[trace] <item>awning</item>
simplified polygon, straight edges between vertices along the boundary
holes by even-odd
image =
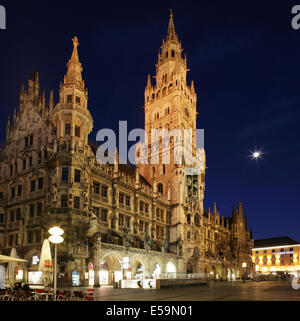
[[[0,253],[0,263],[13,262],[27,262],[29,261],[25,260],[9,256],[1,255]]]

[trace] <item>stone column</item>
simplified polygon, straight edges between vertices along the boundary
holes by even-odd
[[[99,237],[96,237],[94,245],[94,255],[93,259],[94,265],[94,287],[100,287],[99,277],[100,267],[100,259],[101,241],[101,236],[97,236]]]

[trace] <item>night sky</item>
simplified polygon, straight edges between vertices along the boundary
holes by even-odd
[[[80,43],[79,56],[84,69],[83,76],[89,91],[89,108],[94,120],[94,130],[90,137],[91,141],[96,139],[96,132],[102,128],[118,128],[118,120],[128,120],[129,129],[144,127],[144,90],[149,72],[154,77],[158,51],[166,34],[169,16],[169,9],[173,7],[175,27],[187,55],[189,72],[188,81],[194,80],[198,99],[198,111],[197,128],[205,130],[205,145],[207,160],[205,207],[213,207],[214,200],[223,216],[231,216],[233,200],[243,202],[255,239],[287,235],[300,241],[299,223],[300,165],[299,139],[300,135],[300,30],[296,31],[291,28],[291,8],[298,2],[280,1],[159,1],[121,1],[4,1],[0,1],[7,9],[7,30],[0,30],[0,95],[1,117],[0,137],[4,139],[7,118],[18,105],[18,98],[21,82],[26,82],[32,69],[40,73],[41,87],[46,89],[47,98],[51,89],[55,89],[57,102],[59,85],[66,71],[66,64],[72,53],[71,37],[77,35]],[[264,152],[262,160],[251,161],[248,154],[257,148]]]

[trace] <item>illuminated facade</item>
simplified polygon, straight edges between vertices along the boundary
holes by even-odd
[[[73,40],[73,53],[67,65],[67,72],[59,90],[59,101],[55,105],[53,90],[47,103],[45,93],[40,93],[39,74],[33,74],[28,81],[28,88],[21,87],[19,110],[14,110],[13,119],[8,120],[6,130],[6,142],[2,150],[0,161],[0,250],[7,254],[15,247],[19,256],[28,260],[29,264],[21,274],[26,282],[39,283],[43,277],[38,265],[43,240],[49,237],[48,229],[56,224],[64,230],[64,242],[58,245],[59,282],[78,284],[109,284],[122,278],[130,279],[144,277],[170,277],[184,273],[204,273],[214,279],[221,278],[231,280],[251,272],[251,251],[253,240],[240,202],[230,218],[221,216],[214,203],[213,211],[203,209],[205,182],[205,169],[198,175],[188,175],[186,165],[138,165],[136,169],[119,164],[117,151],[113,165],[99,165],[95,156],[97,148],[88,142],[89,135],[93,128],[93,120],[88,108],[88,92],[82,77],[82,67],[78,55],[78,40],[75,36]],[[197,99],[193,82],[190,87],[186,82],[187,61],[182,55],[182,48],[175,30],[171,13],[166,41],[162,45],[157,66],[156,85],[152,86],[150,76],[145,91],[145,132],[155,128],[169,128],[192,129],[193,135],[191,149],[194,155],[196,151],[196,105]],[[174,153],[174,145],[171,145],[171,160]]]
[[[288,237],[280,237],[278,238],[274,238],[258,240],[255,240],[254,245],[252,252],[252,260],[255,265],[255,272],[259,274],[268,274],[278,272],[286,272],[291,273],[296,272],[300,272],[300,264],[299,260],[300,250],[300,243]]]

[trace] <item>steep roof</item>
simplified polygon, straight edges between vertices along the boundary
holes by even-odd
[[[254,240],[254,248],[272,247],[275,246],[284,246],[291,245],[300,244],[299,242],[287,236],[282,236],[284,237],[280,237],[263,239]]]

